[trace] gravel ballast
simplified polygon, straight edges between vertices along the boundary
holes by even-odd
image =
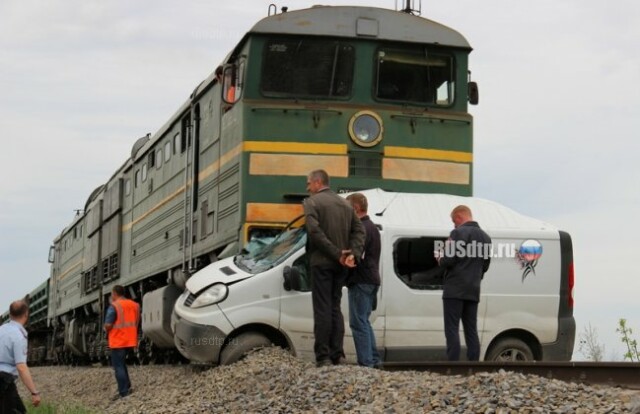
[[[604,387],[595,387],[509,372],[481,373],[466,377],[441,375],[423,372],[388,372],[348,365],[316,368],[314,364],[294,357],[279,348],[269,348],[254,353],[234,365],[199,371],[187,366],[129,366],[133,390],[131,395],[116,401],[110,401],[116,394],[116,385],[112,367],[32,367],[32,374],[45,402],[54,404],[62,408],[82,406],[96,413],[214,413],[271,412],[276,413],[321,412],[406,413],[425,412],[470,413],[640,413],[640,392]],[[28,401],[26,390],[20,385],[24,400]]]

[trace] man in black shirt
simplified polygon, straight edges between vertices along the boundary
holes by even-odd
[[[381,248],[380,233],[367,214],[368,204],[366,197],[359,193],[348,195],[347,199],[351,204],[356,214],[360,218],[365,230],[365,236],[364,249],[362,255],[357,262],[357,267],[351,268],[347,281],[349,304],[349,322],[353,335],[358,364],[362,366],[375,367],[380,365],[380,358],[376,346],[374,332],[369,320],[371,312],[376,309],[377,293],[380,285],[379,262]]]

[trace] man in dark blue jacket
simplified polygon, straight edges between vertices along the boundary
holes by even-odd
[[[442,255],[437,255],[440,265],[448,270],[444,279],[443,296],[444,323],[447,346],[447,356],[450,361],[458,361],[460,354],[459,325],[462,320],[467,350],[467,360],[472,361],[478,361],[480,354],[480,346],[477,328],[477,313],[480,296],[480,286],[484,273],[489,269],[491,253],[491,239],[479,226],[473,219],[471,211],[468,206],[460,205],[453,209],[451,216],[455,229],[451,232],[444,251]]]

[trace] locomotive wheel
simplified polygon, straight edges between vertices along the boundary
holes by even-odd
[[[163,365],[165,362],[165,356],[164,352],[158,349],[155,349],[150,355],[150,363],[153,365]]]
[[[150,341],[145,337],[139,341],[138,346],[136,350],[136,356],[141,366],[142,365],[148,365],[151,359],[152,345]]]

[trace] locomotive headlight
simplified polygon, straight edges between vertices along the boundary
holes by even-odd
[[[371,111],[361,111],[353,115],[349,123],[349,133],[352,140],[358,145],[364,147],[370,147],[375,145],[382,140],[383,134],[383,127],[381,118],[375,113]]]
[[[228,293],[228,287],[224,284],[218,283],[211,286],[200,293],[193,302],[190,307],[193,308],[198,308],[218,303],[222,301],[227,297]]]

